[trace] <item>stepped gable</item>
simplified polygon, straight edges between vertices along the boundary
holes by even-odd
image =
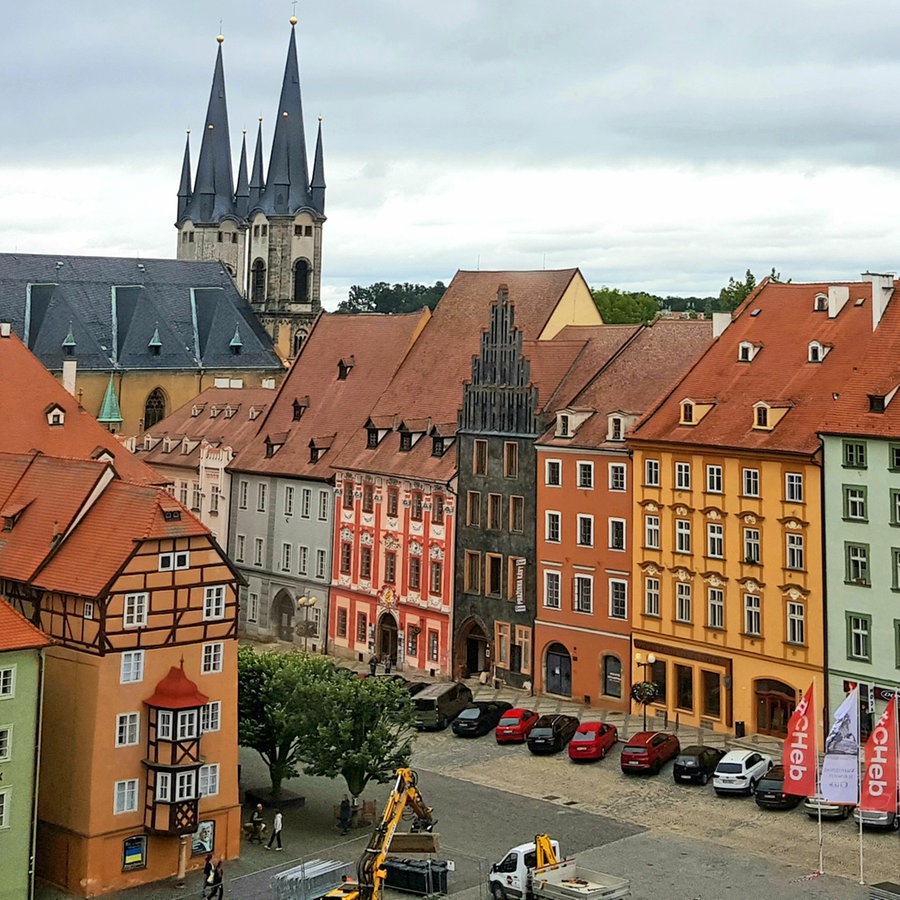
[[[0,652],[42,648],[52,643],[44,634],[4,600],[0,597]]]

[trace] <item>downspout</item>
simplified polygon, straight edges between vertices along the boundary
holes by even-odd
[[[33,900],[34,896],[36,838],[38,815],[38,791],[40,772],[40,750],[42,738],[42,720],[44,696],[44,675],[45,661],[44,657],[45,649],[40,649],[38,659],[38,705],[35,740],[32,809],[32,823],[29,852],[29,891],[28,900]]]

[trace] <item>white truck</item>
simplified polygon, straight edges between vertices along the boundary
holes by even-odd
[[[578,866],[575,858],[560,860],[559,843],[545,834],[536,836],[535,840],[510,849],[503,859],[492,866],[489,878],[490,891],[494,900],[584,900],[618,900],[631,897],[630,883],[627,879],[588,870]]]

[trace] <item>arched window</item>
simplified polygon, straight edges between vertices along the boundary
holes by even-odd
[[[622,667],[621,660],[615,656],[607,655],[603,657],[603,694],[614,697],[621,698],[622,694]]]
[[[166,416],[166,399],[163,391],[159,388],[155,388],[149,395],[146,401],[144,411],[144,430],[148,429],[154,426]]]
[[[251,275],[251,302],[264,302],[266,295],[266,266],[262,259],[258,259],[252,264]]]
[[[294,265],[294,287],[293,296],[294,302],[301,303],[309,302],[309,275],[310,269],[308,261],[304,259],[298,259]]]
[[[293,352],[292,356],[295,357],[300,353],[302,346],[307,336],[305,331],[299,331],[294,335],[293,344]]]

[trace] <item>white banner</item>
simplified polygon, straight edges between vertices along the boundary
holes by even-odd
[[[834,716],[834,722],[825,740],[825,755],[821,773],[821,782],[820,793],[829,802],[844,804],[856,804],[859,799],[859,688],[854,688],[837,709]]]

